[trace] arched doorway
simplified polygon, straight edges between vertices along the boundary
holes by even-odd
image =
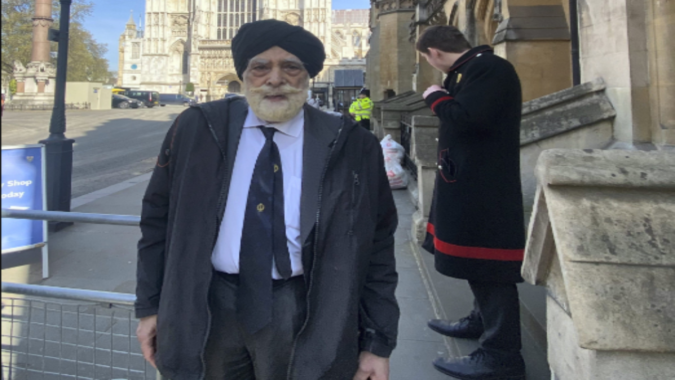
[[[237,81],[232,81],[228,84],[227,89],[228,93],[241,93],[241,83]]]
[[[215,82],[213,87],[209,91],[212,99],[219,99],[224,97],[228,93],[241,93],[242,85],[238,78],[235,74],[227,74],[222,76]]]

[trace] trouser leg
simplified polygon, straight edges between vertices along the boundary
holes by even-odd
[[[210,290],[209,301],[212,323],[209,337],[204,355],[206,367],[206,380],[255,380],[253,361],[245,343],[244,333],[236,318],[236,300],[237,286],[214,275]]]
[[[305,321],[306,313],[306,292],[304,279],[301,275],[282,283],[275,284],[273,295],[273,322],[254,335],[245,337],[252,356],[257,380],[277,380],[285,378],[290,364],[292,350],[296,337]]]
[[[210,293],[210,304],[212,319],[211,331],[204,356],[207,368],[206,380],[276,380],[285,378],[290,364],[291,354],[295,339],[305,321],[306,313],[306,290],[303,276],[299,276],[286,281],[275,281],[273,293],[273,319],[271,323],[253,335],[249,335],[241,326],[236,316],[236,303],[237,285],[235,280],[228,281],[215,274]],[[236,279],[236,275],[230,278]]]
[[[521,347],[521,335],[519,301],[516,284],[476,281],[468,281],[475,297],[475,303],[478,307],[485,331],[480,339],[481,348],[498,355],[519,354]]]

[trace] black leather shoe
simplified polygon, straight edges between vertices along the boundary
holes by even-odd
[[[429,321],[428,325],[430,329],[443,335],[456,338],[469,339],[476,339],[480,338],[484,331],[482,320],[479,315],[472,313],[468,316],[463,318],[456,322],[451,322],[446,320],[434,319]]]
[[[433,362],[435,368],[446,375],[462,380],[525,380],[525,366],[523,358],[520,354],[514,354],[507,358],[497,357],[481,349],[479,349],[468,356],[447,359],[439,358]]]

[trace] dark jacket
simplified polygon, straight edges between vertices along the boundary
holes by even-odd
[[[303,243],[303,262],[308,290],[308,317],[294,345],[292,364],[288,374],[280,374],[279,379],[309,380],[324,379],[351,379],[357,368],[359,351],[368,351],[387,358],[396,345],[399,311],[394,294],[397,283],[394,255],[394,234],[397,224],[396,209],[386,175],[380,145],[373,135],[353,124],[310,107],[305,107],[304,161],[301,203],[301,236]],[[144,198],[141,224],[142,238],[139,242],[136,317],[158,314],[157,363],[161,373],[173,380],[202,380],[204,372],[202,356],[211,323],[207,297],[212,275],[211,257],[225,208],[236,151],[248,108],[245,99],[234,98],[196,105],[181,114],[166,136],[156,167]]]
[[[441,121],[438,149],[438,168],[435,189],[424,248],[435,254],[437,270],[446,275],[462,279],[507,282],[521,282],[520,270],[525,242],[523,207],[520,177],[520,145],[519,140],[522,103],[520,81],[512,65],[507,61],[495,55],[488,46],[479,46],[464,54],[450,70],[444,84],[447,93],[439,91],[429,95],[425,100]]]

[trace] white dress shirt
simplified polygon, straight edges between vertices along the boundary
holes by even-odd
[[[259,126],[273,127],[277,129],[273,139],[277,145],[280,153],[283,176],[284,210],[287,242],[291,261],[292,277],[303,274],[301,254],[300,207],[303,162],[304,116],[303,109],[290,121],[283,123],[270,123],[260,120],[249,108],[242,132],[234,164],[227,202],[218,238],[212,256],[212,264],[217,271],[238,275],[240,254],[254,254],[254,252],[241,252],[241,239],[249,190],[256,161],[265,143],[265,137]],[[281,279],[274,263],[272,274],[273,279]]]

